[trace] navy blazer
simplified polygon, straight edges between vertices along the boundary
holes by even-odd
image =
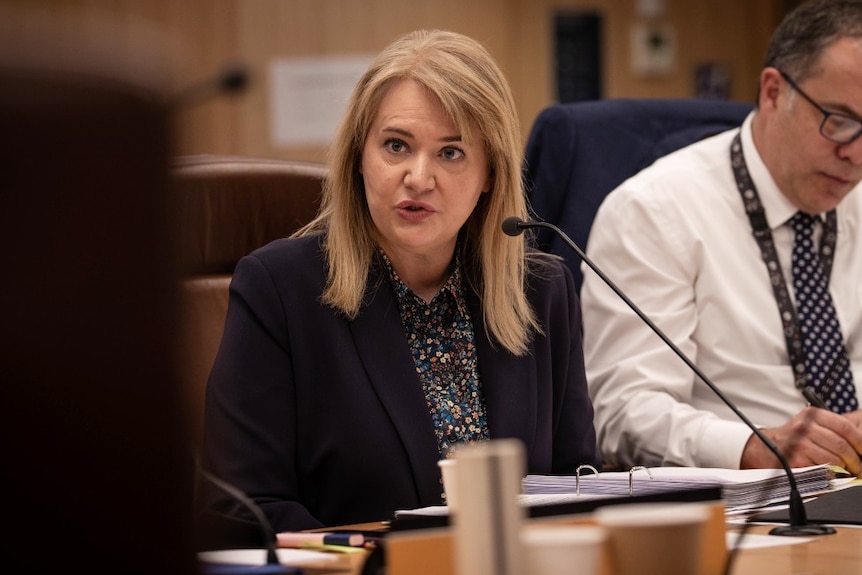
[[[318,235],[295,239],[279,239],[242,258],[234,272],[223,339],[208,382],[205,416],[204,462],[209,471],[242,490],[261,506],[277,531],[302,529],[390,519],[396,510],[441,504],[441,488],[438,447],[429,410],[402,324],[394,291],[382,268],[374,265],[360,316],[351,322],[319,300],[327,277]],[[518,438],[524,443],[529,473],[572,473],[579,464],[599,465],[591,403],[588,396],[582,353],[580,308],[570,271],[557,260],[550,262],[542,278],[531,278],[528,297],[547,333],[535,337],[529,356],[516,357],[489,342],[476,294],[468,296],[475,332],[480,376],[485,395],[491,438]]]

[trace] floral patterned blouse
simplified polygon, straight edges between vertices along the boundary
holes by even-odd
[[[478,370],[478,363],[473,325],[464,293],[460,263],[456,260],[452,273],[438,294],[428,303],[416,295],[401,281],[384,253],[383,260],[396,293],[401,317],[434,425],[441,460],[450,457],[452,448],[458,443],[471,443],[489,439],[484,397]]]

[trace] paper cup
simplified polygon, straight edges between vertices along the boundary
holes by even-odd
[[[595,511],[595,522],[607,530],[614,575],[695,575],[699,571],[703,533],[711,513],[708,505],[691,503],[635,503],[601,507]]]
[[[527,572],[531,575],[595,575],[599,573],[603,545],[607,536],[606,530],[602,527],[586,525],[558,525],[554,526],[527,526],[521,530],[521,539],[526,557]]]
[[[452,510],[456,508],[457,504],[457,481],[455,476],[456,472],[456,459],[444,459],[438,461],[438,465],[441,470],[446,504]]]

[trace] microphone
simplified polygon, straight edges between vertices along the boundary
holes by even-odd
[[[237,93],[245,89],[249,81],[249,77],[245,67],[239,64],[232,64],[225,67],[219,74],[187,87],[172,97],[171,102],[176,109],[193,106],[214,96],[226,93]]]
[[[287,566],[282,566],[277,554],[277,538],[275,532],[270,523],[259,506],[240,490],[227,482],[217,477],[198,466],[197,471],[208,482],[226,494],[243,508],[251,513],[257,526],[266,551],[266,560],[264,566],[229,566],[221,564],[202,564],[202,571],[207,575],[223,575],[229,573],[233,575],[249,575],[256,574],[279,575],[296,574],[296,570]],[[223,519],[231,520],[229,516]]]
[[[536,228],[544,228],[550,230],[566,243],[602,280],[607,286],[611,288],[670,349],[717,395],[777,458],[788,478],[790,491],[789,498],[789,525],[776,527],[769,532],[773,535],[805,536],[833,534],[836,530],[828,526],[808,522],[807,515],[795,478],[788,462],[775,444],[743,414],[735,404],[707,377],[645,313],[600,269],[592,261],[574,241],[555,225],[538,221],[524,221],[516,217],[508,217],[502,224],[502,231],[510,236],[518,236],[527,229]]]

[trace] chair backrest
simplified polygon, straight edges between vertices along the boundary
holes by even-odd
[[[182,317],[180,340],[180,367],[190,415],[190,434],[195,445],[200,445],[203,428],[203,410],[206,382],[221,339],[228,302],[228,289],[235,264],[242,256],[275,239],[287,236],[312,219],[317,212],[322,186],[327,170],[323,164],[277,159],[211,155],[176,157],[171,168],[176,209],[177,249],[181,274],[179,300]]]
[[[323,164],[290,160],[221,155],[191,155],[174,158],[172,169],[173,182],[177,193],[180,232],[179,253],[181,270],[186,273],[231,273],[237,261],[243,256],[274,239],[288,235],[313,218],[319,205],[322,181],[328,171]]]
[[[618,185],[665,154],[706,137],[740,125],[753,106],[747,103],[701,99],[609,99],[603,100],[552,105],[544,109],[535,120],[526,146],[524,171],[531,209],[535,218],[555,225],[572,238],[579,247],[585,249],[594,216],[605,196]],[[579,257],[549,230],[541,229],[536,236],[541,250],[561,255],[571,269],[579,289],[581,278]]]

